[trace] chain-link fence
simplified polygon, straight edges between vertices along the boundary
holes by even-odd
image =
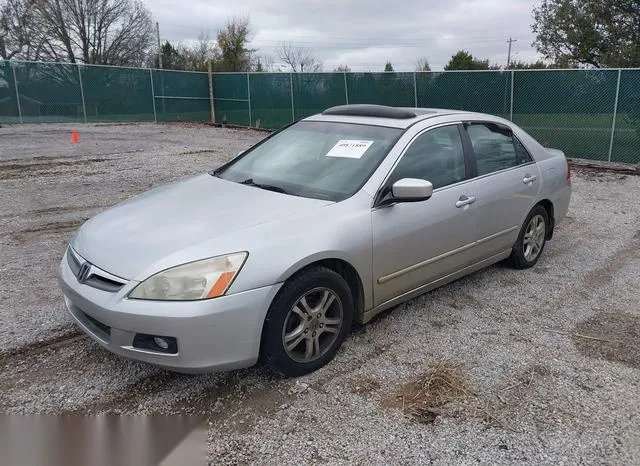
[[[191,121],[210,121],[212,105],[216,122],[275,129],[335,105],[359,103],[446,108],[483,112],[501,116],[516,122],[545,145],[563,150],[569,157],[619,162],[640,163],[640,69],[483,71],[469,72],[348,73],[214,73],[210,92],[207,73],[48,63],[0,62],[0,122]]]

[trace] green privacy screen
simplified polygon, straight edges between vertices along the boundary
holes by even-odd
[[[640,164],[640,69],[482,71],[476,72],[292,73],[217,73],[213,75],[213,102],[210,101],[208,77],[206,73],[53,63],[0,61],[0,123],[135,121],[210,121],[212,102],[217,123],[276,129],[335,105],[365,103],[412,107],[448,108],[489,113],[513,120],[546,146],[563,150],[569,157]]]
[[[216,121],[220,123],[248,126],[251,124],[249,114],[249,76],[247,73],[231,74],[222,73],[214,75],[213,82],[215,111]]]
[[[513,120],[546,146],[562,149],[569,157],[640,164],[640,70],[617,70],[557,70],[523,71],[372,73],[226,73],[214,75],[214,89],[217,122],[276,129],[335,105],[366,103],[396,106],[446,108],[487,113]]]
[[[10,108],[13,112],[10,116],[19,116],[24,123],[37,122],[70,122],[83,121],[82,99],[79,84],[78,68],[74,65],[51,63],[12,63],[12,67],[5,66],[5,74],[9,79],[12,97]],[[16,81],[19,92],[19,107],[15,105],[16,99],[15,87]],[[4,119],[4,105],[0,103],[0,110]]]
[[[609,152],[618,74],[617,70],[590,71],[582,70],[547,71],[516,73],[514,77],[514,109],[513,120],[545,146],[562,148],[568,156],[589,159],[600,159]]]
[[[434,108],[446,108],[473,111],[494,114],[508,119],[510,114],[511,91],[511,72],[448,72],[436,73],[432,72],[416,73],[418,106]]]
[[[119,121],[202,121],[210,119],[210,111],[207,74],[120,67],[31,62],[0,61],[0,123],[86,122]]]
[[[401,73],[389,72],[387,73],[351,73],[347,75],[347,81],[348,99],[350,104],[360,104],[369,103],[393,106],[415,106],[414,79],[414,73]]]
[[[127,68],[80,66],[86,105],[87,121],[154,121],[154,116],[151,80],[150,70]]]
[[[292,109],[292,105],[291,92],[293,83],[291,74],[279,73],[267,73],[263,74],[253,74],[249,76],[251,95],[251,103],[252,125],[268,128],[280,128],[294,121],[294,115]]]
[[[612,151],[612,161],[623,162],[640,163],[640,70],[622,70],[620,78],[620,85],[616,123],[616,128],[614,132]]]
[[[199,73],[165,70],[152,70],[154,97],[157,121],[209,121],[211,117],[208,87],[208,77],[206,73]]]
[[[6,61],[4,62],[0,61],[0,123],[19,123],[19,117],[16,97],[14,80],[12,70],[10,64]]]

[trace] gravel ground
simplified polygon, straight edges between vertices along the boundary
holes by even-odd
[[[411,301],[356,329],[332,363],[316,373],[296,379],[281,379],[260,366],[236,372],[196,376],[179,375],[112,356],[75,329],[66,314],[54,275],[69,234],[85,219],[108,206],[155,185],[210,169],[262,137],[261,133],[192,126],[144,125],[81,126],[80,145],[68,143],[71,127],[62,125],[0,127],[0,413],[167,413],[204,414],[208,421],[210,460],[215,464],[254,463],[300,464],[457,463],[638,464],[640,446],[640,177],[575,170],[572,208],[535,268],[518,272],[498,264]],[[404,414],[401,395],[438,361],[458,364],[471,392],[468,398],[440,408],[424,423]]]

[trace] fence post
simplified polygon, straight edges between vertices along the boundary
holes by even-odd
[[[509,120],[513,122],[513,118],[514,98],[514,78],[515,72],[513,69],[511,72],[511,80],[510,101],[510,116]]]
[[[290,77],[290,85],[291,101],[292,121],[293,123],[295,120],[295,110],[294,101],[293,82],[293,73],[289,73]]]
[[[151,87],[151,92],[154,116],[154,122],[157,123],[157,117],[155,99],[155,95],[152,70],[150,67],[149,72]]]
[[[21,107],[19,94],[18,83],[16,76],[15,67],[12,62],[11,66],[12,70],[12,71],[15,90],[17,107],[18,111],[19,119],[19,121],[22,125],[23,121],[22,111]]]
[[[348,89],[347,82],[347,75],[345,71],[343,74],[344,79],[345,95],[345,99],[347,106],[349,103]]]
[[[249,127],[253,127],[252,122],[251,101],[250,82],[250,74],[251,73],[247,72],[247,83],[248,101],[248,105],[249,123]]]
[[[210,104],[211,120],[214,125],[215,123],[215,111],[213,93],[212,67],[211,62],[212,61],[208,61],[208,76],[209,96]]]
[[[84,92],[83,87],[81,69],[81,65],[77,64],[79,83],[81,95],[83,111],[84,118],[84,122],[86,125],[87,121],[87,116],[86,109]]]
[[[613,117],[610,142],[608,157],[608,161],[611,162],[616,125],[617,113],[618,106],[621,77],[622,70],[618,69],[617,83],[615,99]]]
[[[418,107],[418,103],[417,86],[417,82],[416,73],[414,70],[413,75],[414,93],[414,105],[417,109]]]

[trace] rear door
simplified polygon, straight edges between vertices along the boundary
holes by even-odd
[[[491,122],[469,122],[464,125],[472,150],[477,170],[477,175],[472,184],[477,197],[475,205],[476,222],[475,226],[476,238],[476,245],[473,249],[473,261],[480,260],[505,251],[511,248],[517,239],[523,221],[536,201],[540,187],[540,175],[539,170],[533,159],[521,142],[516,138],[509,127]]]

